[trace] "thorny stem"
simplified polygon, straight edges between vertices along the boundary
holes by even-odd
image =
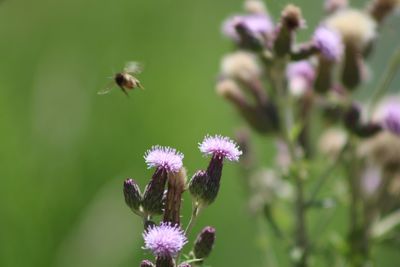
[[[370,109],[374,108],[377,102],[381,99],[388,89],[392,81],[395,77],[396,73],[400,67],[400,47],[398,47],[391,58],[389,65],[377,86],[374,91],[373,95],[371,99]]]

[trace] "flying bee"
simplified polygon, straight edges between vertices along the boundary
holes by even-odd
[[[142,69],[141,65],[137,62],[128,62],[125,66],[122,72],[116,73],[113,78],[113,82],[112,80],[105,89],[99,91],[98,94],[101,94],[100,95],[109,93],[114,87],[116,84],[129,98],[128,91],[131,90],[138,88],[143,89],[144,89],[140,82],[135,76],[140,73],[141,73]]]

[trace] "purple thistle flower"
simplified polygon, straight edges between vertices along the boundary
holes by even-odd
[[[202,153],[219,157],[220,158],[225,158],[231,161],[238,161],[241,154],[242,156],[242,151],[240,151],[236,143],[232,140],[230,138],[219,135],[211,136],[207,135],[204,139],[202,143],[199,144],[199,148]]]
[[[311,63],[309,61],[303,60],[304,61],[300,61],[293,63],[289,64],[287,70],[287,75],[288,79],[292,79],[291,78],[300,76],[309,81],[313,81],[315,78],[315,70]]]
[[[237,25],[241,24],[253,35],[257,37],[261,35],[262,36],[267,36],[271,35],[274,31],[274,26],[272,21],[270,17],[266,14],[252,14],[248,15],[237,15],[230,17],[223,23],[222,30],[223,34],[228,37],[235,41],[239,41],[240,37],[236,30]]]
[[[187,242],[187,238],[185,236],[183,230],[179,226],[175,226],[168,222],[168,223],[163,222],[158,226],[149,227],[143,234],[145,245],[144,249],[150,250],[156,257],[163,258],[171,258],[175,257]]]
[[[303,60],[305,61],[299,61],[288,65],[286,75],[288,79],[289,83],[289,87],[292,94],[298,96],[302,95],[308,90],[312,88],[314,81],[316,76],[314,67],[312,65],[309,61]]]
[[[387,130],[396,135],[400,135],[400,97],[396,95],[392,95],[383,99],[378,105],[375,109],[372,118],[373,122],[381,125],[383,129]]]
[[[400,103],[392,103],[388,105],[387,105],[385,114],[384,115],[382,123],[383,128],[393,133],[393,134],[400,135]]]
[[[154,167],[165,169],[168,172],[177,172],[181,169],[183,165],[182,161],[184,157],[182,153],[173,148],[160,146],[154,146],[146,152],[144,157],[147,164],[149,168]]]
[[[314,31],[313,41],[315,45],[319,50],[322,56],[327,59],[333,61],[338,61],[343,53],[343,45],[342,40],[340,34],[333,30],[325,26],[320,26]]]

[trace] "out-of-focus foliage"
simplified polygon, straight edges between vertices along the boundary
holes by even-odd
[[[219,133],[232,136],[236,123],[233,110],[214,94],[214,85],[220,56],[228,50],[230,44],[220,36],[220,22],[228,15],[236,12],[243,1],[219,1],[211,0],[195,1],[173,0],[130,1],[126,0],[100,1],[6,1],[0,3],[0,120],[0,266],[55,266],[66,267],[137,266],[143,257],[141,231],[141,224],[124,204],[122,192],[123,178],[134,177],[143,187],[152,173],[145,168],[143,153],[154,144],[171,145],[186,154],[185,164],[191,174],[198,168],[206,165],[196,146],[206,133]],[[263,222],[254,221],[247,212],[243,188],[236,167],[227,164],[218,201],[202,215],[194,232],[200,230],[206,223],[215,226],[217,233],[216,247],[208,262],[214,266],[259,266],[262,261],[259,249],[263,243],[273,240],[258,240],[258,229],[267,227]],[[137,60],[144,63],[144,72],[139,76],[146,90],[132,92],[129,100],[118,89],[105,96],[100,96],[95,93],[109,83],[108,77],[130,60]],[[384,40],[379,45],[370,65],[378,77],[391,52],[388,48],[400,40],[397,27],[400,19],[392,18],[383,32]],[[302,7],[309,26],[302,35],[309,34],[318,20],[318,12],[322,5],[303,0],[294,2]],[[258,152],[267,163],[271,161],[273,145],[258,139]],[[271,13],[276,17],[285,3],[275,0],[268,3]],[[385,262],[380,266],[390,266],[392,252],[383,250]],[[188,219],[190,199],[185,199],[186,208],[184,220]],[[334,219],[340,223],[340,216]]]

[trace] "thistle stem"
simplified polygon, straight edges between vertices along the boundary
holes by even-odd
[[[374,91],[372,96],[370,105],[370,109],[374,108],[374,107],[377,103],[385,94],[389,88],[390,85],[392,81],[395,77],[396,73],[400,67],[400,47],[398,47],[395,51],[388,66],[383,75],[380,81]]]
[[[200,204],[196,201],[194,201],[192,207],[192,212],[191,217],[189,221],[188,225],[185,231],[185,235],[187,236],[189,234],[196,222],[196,220],[201,210]]]
[[[308,238],[306,224],[306,209],[304,191],[304,185],[302,180],[300,167],[301,159],[296,150],[296,142],[297,138],[292,138],[291,133],[295,124],[291,98],[285,86],[285,76],[284,74],[286,69],[287,59],[277,60],[275,67],[275,72],[271,74],[271,81],[276,93],[276,99],[278,103],[279,110],[281,135],[287,145],[291,160],[290,176],[294,179],[296,190],[296,195],[294,211],[295,217],[295,249],[301,250],[301,257],[295,260],[294,265],[296,267],[307,267],[307,262]]]

